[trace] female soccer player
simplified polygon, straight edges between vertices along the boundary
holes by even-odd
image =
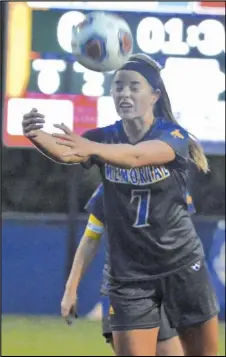
[[[61,305],[62,316],[66,318],[70,323],[71,313],[76,311],[77,293],[79,284],[85,272],[95,255],[99,246],[100,239],[104,231],[104,218],[103,195],[104,193],[103,184],[100,184],[86,205],[86,209],[90,214],[86,228],[75,255],[72,267],[66,286]],[[157,351],[157,356],[183,356],[183,350],[175,329],[171,328],[164,311],[164,307],[161,305],[161,322],[158,336]],[[109,312],[110,307],[109,300],[107,296],[107,284],[108,258],[106,252],[106,258],[105,260],[102,289],[103,294],[101,299],[103,316],[102,317],[102,327],[103,335],[108,343],[110,343],[113,349],[113,339],[109,319],[110,319]],[[186,192],[186,199],[188,210],[192,215],[195,211],[195,209],[190,195]]]
[[[217,315],[219,310],[205,261],[203,248],[187,211],[184,197],[189,160],[193,161],[203,172],[208,172],[208,164],[201,146],[174,120],[169,98],[160,74],[160,67],[150,58],[142,53],[134,56],[115,74],[112,85],[112,95],[116,109],[121,119],[113,125],[88,131],[82,138],[63,125],[55,125],[65,133],[49,135],[42,131],[43,116],[34,111],[24,116],[23,125],[25,135],[30,138],[37,148],[61,162],[74,163],[83,163],[87,168],[94,164],[99,166],[104,186],[104,208],[108,239],[109,265],[108,292],[112,308],[111,323],[116,354],[123,356],[155,356],[160,320],[160,308],[162,304],[172,327],[177,329],[187,355],[213,356],[217,355],[218,338],[218,320]]]

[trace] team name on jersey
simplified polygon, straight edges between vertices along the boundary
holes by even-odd
[[[119,183],[136,185],[140,186],[155,183],[164,179],[170,176],[170,172],[165,166],[161,165],[149,166],[129,169],[125,169],[113,166],[109,164],[105,164],[105,175],[106,179],[112,182]]]

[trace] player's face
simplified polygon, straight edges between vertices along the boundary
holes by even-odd
[[[122,70],[117,72],[114,78],[112,86],[112,94],[117,112],[122,119],[129,120],[134,119],[140,117],[145,118],[153,113],[153,109],[154,105],[158,98],[158,94],[155,92],[153,90],[146,79],[139,73],[131,70]]]

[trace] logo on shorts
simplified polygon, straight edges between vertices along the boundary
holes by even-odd
[[[198,271],[200,269],[201,265],[200,261],[198,261],[198,262],[191,266],[191,267],[194,271]]]
[[[112,305],[110,305],[109,310],[109,315],[114,315],[115,313],[113,308]]]

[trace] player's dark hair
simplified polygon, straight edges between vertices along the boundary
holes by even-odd
[[[160,97],[155,105],[154,114],[155,117],[162,117],[174,123],[178,124],[173,114],[169,97],[163,81],[160,74],[161,66],[154,60],[147,55],[142,53],[131,55],[130,60],[135,59],[139,59],[146,62],[148,64],[159,74],[159,79],[158,88],[161,92]],[[191,159],[199,169],[206,173],[209,169],[208,162],[203,149],[199,142],[194,136],[189,133],[189,154]]]

